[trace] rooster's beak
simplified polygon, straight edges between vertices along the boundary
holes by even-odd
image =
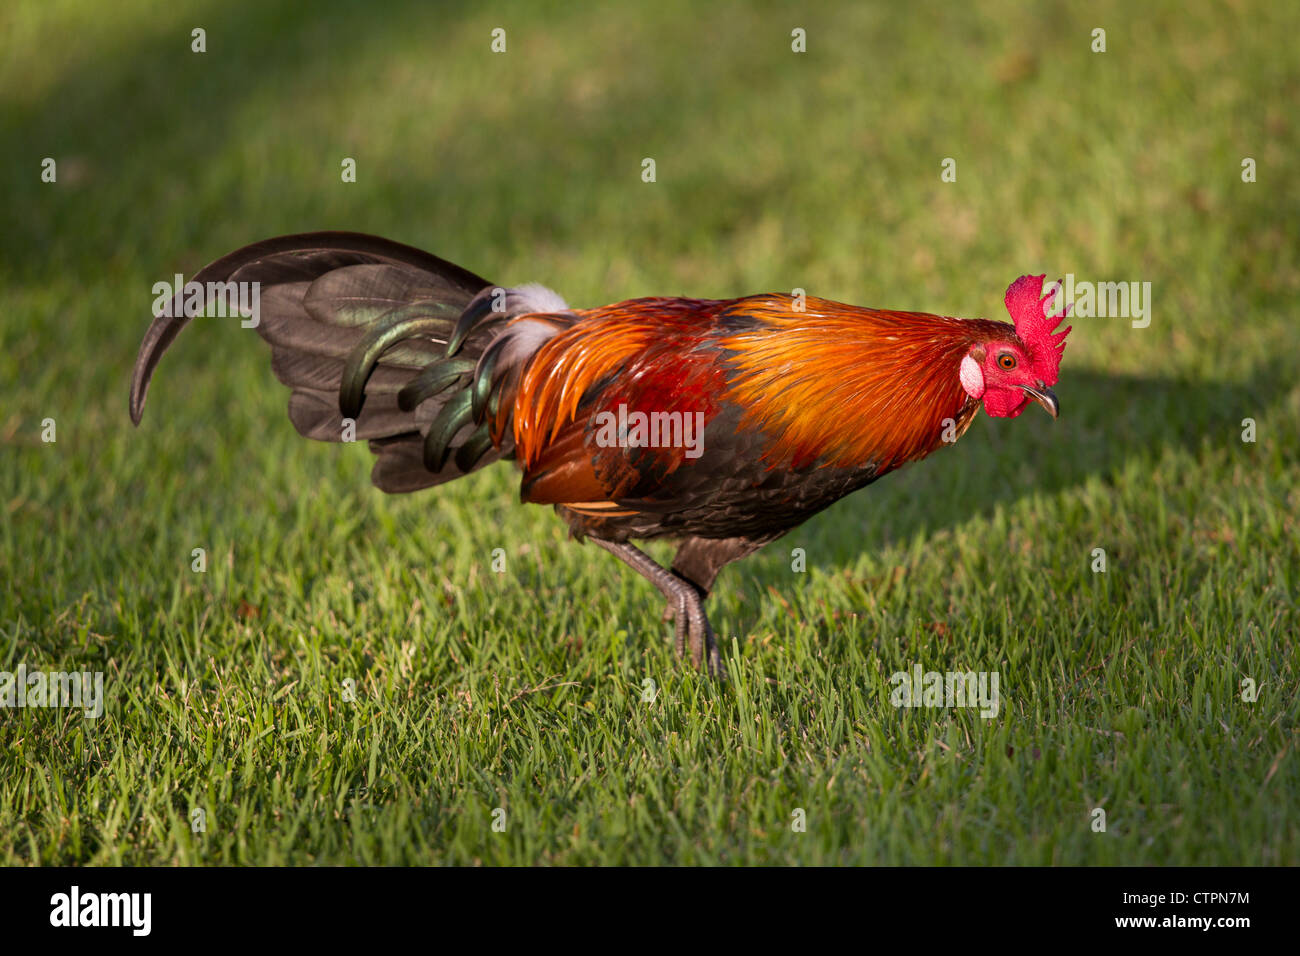
[[[1059,417],[1059,402],[1055,394],[1040,381],[1036,386],[1018,385],[1023,391],[1037,402],[1055,419]]]

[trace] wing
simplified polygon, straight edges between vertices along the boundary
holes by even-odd
[[[708,344],[718,303],[709,300],[643,299],[580,313],[577,321],[544,344],[532,358],[515,393],[513,429],[524,473],[521,495],[524,501],[567,505],[573,509],[610,509],[616,501],[651,496],[677,472],[700,458],[705,430],[719,412],[717,399],[726,376],[719,352]]]

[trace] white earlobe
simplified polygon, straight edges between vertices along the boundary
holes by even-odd
[[[975,399],[981,399],[985,391],[984,377],[978,363],[968,354],[962,360],[959,373],[961,383],[968,395]]]

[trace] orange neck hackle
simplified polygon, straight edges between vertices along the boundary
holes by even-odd
[[[978,407],[962,387],[959,377],[960,362],[975,344],[1011,333],[1006,323],[867,309],[809,297],[798,312],[791,297],[773,295],[747,305],[747,313],[762,320],[757,326],[722,339],[719,344],[733,354],[727,363],[734,369],[724,398],[746,409],[742,424],[760,429],[776,439],[767,456],[774,465],[787,461],[797,468],[817,462],[838,467],[873,465],[880,472],[926,456],[946,439],[953,440],[969,425]]]

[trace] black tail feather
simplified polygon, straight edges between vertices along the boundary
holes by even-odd
[[[445,405],[461,392],[461,386],[428,395],[414,406],[398,396],[425,369],[447,360],[447,342],[466,307],[491,284],[476,275],[417,249],[374,236],[340,232],[322,232],[270,239],[244,247],[208,265],[192,278],[193,283],[259,283],[258,334],[272,346],[272,369],[279,380],[292,389],[288,416],[302,435],[325,441],[369,440],[378,458],[371,478],[383,491],[411,491],[450,480],[508,454],[510,449],[483,448],[471,423],[450,436],[440,431],[438,445],[449,452],[471,442],[473,450],[449,462],[444,452],[432,471],[425,461],[425,436]],[[141,345],[133,373],[129,405],[132,421],[140,423],[151,378],[163,354],[188,322],[183,293],[171,302],[171,315],[156,316]],[[458,368],[477,359],[491,338],[476,327],[455,360]],[[397,341],[365,350],[386,327]],[[350,409],[360,406],[350,423],[340,411],[340,400]],[[500,315],[486,315],[483,324],[497,326]],[[423,319],[410,323],[413,312]]]

